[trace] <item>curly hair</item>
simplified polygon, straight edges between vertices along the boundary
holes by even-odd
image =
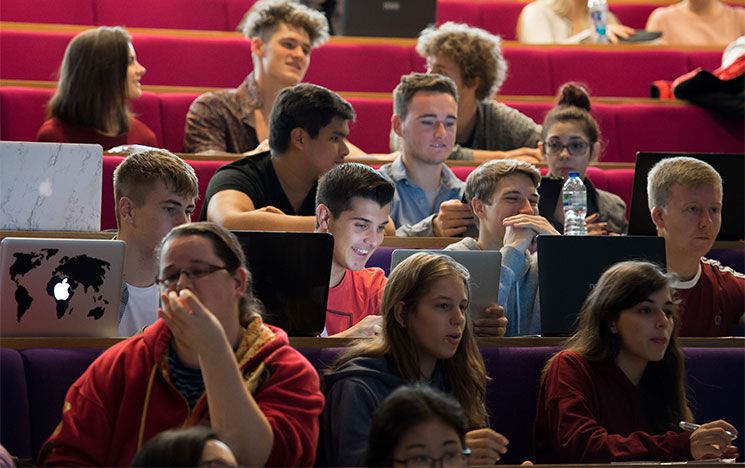
[[[327,19],[323,14],[304,5],[283,0],[263,0],[256,3],[248,12],[242,22],[243,26],[242,31],[247,38],[260,37],[266,43],[279,25],[283,23],[305,30],[308,35],[313,48],[320,46],[329,39],[329,27]]]
[[[500,46],[501,38],[482,29],[463,24],[451,22],[447,22],[438,27],[429,27],[422,31],[417,41],[416,50],[422,57],[437,56],[441,55],[453,61],[459,67],[464,84],[471,86],[475,79],[479,77],[479,85],[476,91],[476,97],[481,101],[495,96],[506,78],[508,66],[502,54]]]

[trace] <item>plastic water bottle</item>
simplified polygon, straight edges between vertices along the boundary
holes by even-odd
[[[588,0],[588,4],[589,13],[593,23],[594,29],[594,41],[597,43],[609,43],[610,41],[606,33],[606,29],[608,16],[608,5],[606,0]]]
[[[562,196],[564,219],[564,235],[587,235],[587,228],[585,220],[587,209],[587,197],[585,185],[580,177],[578,172],[570,172],[562,188]]]

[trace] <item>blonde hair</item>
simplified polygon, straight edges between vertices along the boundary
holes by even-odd
[[[381,310],[384,324],[382,334],[375,338],[361,342],[351,348],[334,363],[330,370],[336,370],[343,364],[357,357],[387,357],[394,369],[404,380],[414,383],[422,380],[416,342],[410,327],[403,325],[397,321],[393,311],[398,303],[404,302],[404,320],[408,324],[410,316],[416,313],[419,303],[432,289],[437,281],[444,278],[455,278],[463,282],[469,296],[469,272],[449,256],[424,252],[413,255],[402,262],[391,272],[382,297]],[[470,427],[485,427],[488,422],[485,404],[486,383],[489,379],[473,333],[471,318],[466,314],[466,322],[461,341],[453,357],[441,361],[447,391],[463,406]]]
[[[706,162],[690,157],[675,157],[664,159],[655,164],[648,174],[647,187],[648,204],[650,211],[656,207],[665,209],[669,201],[673,184],[677,183],[688,188],[713,187],[722,187],[722,178],[714,168]]]
[[[320,46],[329,39],[329,27],[327,19],[323,14],[304,5],[284,0],[263,0],[258,2],[251,8],[242,21],[243,25],[242,32],[248,38],[260,37],[263,41],[267,42],[278,27],[282,23],[305,30],[308,35],[313,48]]]
[[[469,87],[477,77],[480,84],[476,90],[476,97],[480,100],[486,100],[496,95],[504,82],[507,73],[508,65],[502,54],[500,46],[501,38],[482,29],[463,24],[452,22],[446,22],[440,26],[427,28],[421,32],[416,45],[417,52],[423,57],[442,55],[457,64],[464,83]]]
[[[523,161],[510,159],[505,159],[501,160],[494,160],[488,161],[482,164],[469,174],[467,178],[465,191],[467,200],[475,198],[485,203],[490,203],[493,195],[500,180],[505,177],[515,174],[524,174],[528,176],[537,188],[540,183],[541,175],[537,168],[531,164]]]

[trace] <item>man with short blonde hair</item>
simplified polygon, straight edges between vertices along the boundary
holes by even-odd
[[[720,230],[722,218],[723,186],[721,176],[708,164],[698,159],[687,157],[663,158],[648,173],[647,191],[651,216],[659,236],[665,239],[667,270],[679,276],[674,286],[682,303],[680,310],[681,325],[679,336],[729,336],[733,325],[745,322],[745,275],[704,257],[712,248]]]
[[[159,272],[155,253],[163,237],[175,226],[189,222],[198,196],[198,181],[194,169],[177,156],[165,150],[152,149],[131,154],[114,170],[114,186],[118,239],[126,243],[124,266],[124,278],[120,308],[119,336],[131,336],[156,320],[159,303],[159,292],[154,280]]]

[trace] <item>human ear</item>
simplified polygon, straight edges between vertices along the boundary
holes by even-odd
[[[331,213],[328,207],[324,204],[319,204],[316,209],[316,222],[318,226],[318,230],[321,232],[329,232],[329,224],[331,216]]]
[[[304,149],[304,146],[306,135],[305,131],[302,128],[298,127],[292,130],[290,134],[290,141],[292,145],[301,150]]]
[[[664,213],[663,209],[655,206],[651,211],[651,216],[652,220],[656,227],[658,232],[663,231],[665,228],[664,216],[663,218]]]
[[[391,122],[392,128],[395,134],[400,137],[403,138],[402,131],[402,120],[400,116],[396,114],[393,114],[391,118]]]
[[[618,331],[617,330],[616,322],[615,321],[611,321],[609,325],[609,329],[612,334],[617,334]]]
[[[134,213],[135,205],[132,199],[128,197],[124,196],[119,199],[118,206],[119,219],[121,223],[134,224]]]
[[[473,197],[470,202],[471,208],[474,213],[477,217],[481,218],[485,216],[485,209],[484,204],[482,201],[475,197]]]
[[[405,318],[406,314],[405,309],[405,304],[403,301],[399,301],[398,303],[394,305],[393,313],[396,320],[403,328],[407,328]]]
[[[591,152],[589,160],[589,162],[596,161],[600,153],[601,145],[599,141],[598,141],[591,145]]]
[[[236,297],[241,298],[245,293],[247,286],[248,270],[244,267],[239,267],[234,275],[234,279],[236,287]]]
[[[254,54],[260,57],[264,57],[264,44],[263,40],[259,37],[256,37],[251,39],[251,50],[252,54]]]

